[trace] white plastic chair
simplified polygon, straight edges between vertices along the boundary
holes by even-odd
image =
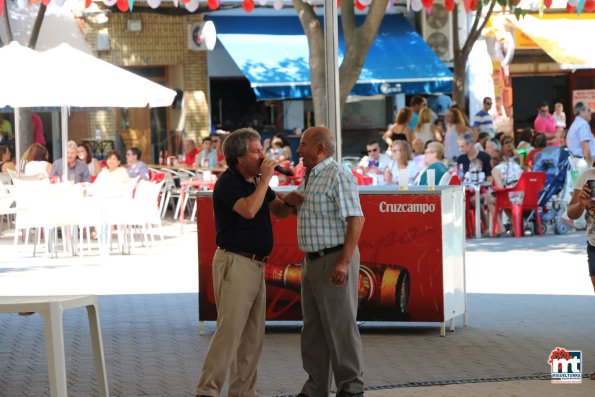
[[[11,221],[16,213],[15,201],[14,196],[11,191],[11,187],[4,184],[0,181],[0,237],[2,234],[2,228],[5,217],[7,220],[8,227],[10,227]]]
[[[51,201],[47,196],[49,184],[49,179],[44,179],[31,181],[27,181],[16,178],[12,180],[14,185],[13,191],[16,207],[15,231],[14,242],[15,248],[18,244],[18,230],[24,230],[25,236],[25,246],[28,245],[30,230],[33,229],[37,232],[37,238],[34,244],[33,256],[35,256],[37,243],[39,243],[43,230],[45,237],[44,241],[45,243],[46,253],[49,253],[50,246],[48,240],[50,230],[54,228],[55,223],[54,219],[55,211],[51,210]]]
[[[161,220],[160,211],[158,203],[160,193],[165,181],[154,183],[146,181],[140,181],[137,187],[134,198],[134,206],[133,223],[140,226],[146,231],[144,235],[147,242],[149,241],[147,236],[153,236],[153,241],[155,240],[152,231],[152,226],[157,225],[159,229],[159,234],[162,241],[164,239],[161,227]]]

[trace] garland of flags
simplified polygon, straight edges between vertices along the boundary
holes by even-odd
[[[595,10],[595,0],[568,0],[566,10],[570,13],[594,12]],[[466,13],[468,13],[476,10],[480,0],[444,0],[444,6],[447,11],[452,11],[456,5],[462,3]],[[424,9],[430,14],[435,0],[407,0],[407,8],[415,12],[419,12]],[[103,0],[104,4],[109,7],[115,6],[122,12],[133,12],[134,0]],[[66,0],[17,0],[17,4],[20,9],[26,8],[29,4],[41,3],[47,6],[51,2],[61,7]],[[530,11],[543,13],[544,9],[549,9],[552,5],[552,0],[534,0],[529,5]],[[199,0],[173,0],[173,4],[177,7],[181,2],[190,13],[195,12],[199,7]],[[519,5],[521,0],[495,0],[503,9],[507,9],[513,10]],[[274,9],[279,10],[283,8],[283,0],[257,0],[260,6],[265,6],[271,1]],[[370,6],[373,0],[355,0],[354,5],[358,10],[364,11]],[[248,14],[255,9],[255,0],[242,0],[242,7]],[[208,7],[213,10],[217,10],[220,5],[220,0],[201,0],[206,2]],[[146,0],[150,8],[157,9],[160,5],[162,0]],[[0,17],[3,13],[6,0],[0,0]],[[85,8],[91,7],[92,0],[80,0],[85,2]],[[390,0],[391,6],[395,0]],[[340,6],[340,0],[337,1]]]

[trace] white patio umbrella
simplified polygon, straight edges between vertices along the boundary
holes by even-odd
[[[78,50],[66,44],[62,44],[50,50],[40,53],[24,48],[17,43],[11,43],[0,50],[0,59],[11,59],[9,63],[12,73],[4,73],[4,66],[0,66],[0,106],[25,107],[60,107],[62,119],[62,148],[64,164],[64,176],[66,176],[66,145],[68,133],[68,107],[161,107],[171,105],[176,95],[175,91]],[[1,82],[12,79],[10,89],[6,92]],[[4,49],[12,51],[11,55],[2,53]],[[14,56],[22,56],[23,62]]]

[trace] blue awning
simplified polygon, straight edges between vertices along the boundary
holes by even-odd
[[[258,99],[295,99],[311,97],[308,42],[298,18],[289,16],[258,17],[242,16],[207,16],[215,23],[218,38],[249,81]],[[428,45],[401,15],[386,15],[382,22],[376,39],[369,51],[359,78],[350,95],[367,96],[381,94],[392,95],[400,93],[413,94],[451,92],[452,88],[452,73],[434,53]],[[339,33],[339,63],[343,58],[344,46],[341,27]]]

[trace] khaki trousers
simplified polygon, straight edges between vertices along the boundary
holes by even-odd
[[[342,391],[354,394],[363,392],[363,360],[361,340],[356,321],[358,303],[359,252],[357,248],[349,265],[348,281],[340,288],[331,283],[330,275],[341,252],[332,253],[311,261],[305,256],[301,276],[302,287],[301,296],[303,319],[303,327],[301,337],[301,347],[303,366],[309,377],[302,389],[302,393],[309,397],[328,397],[333,373],[338,394]]]
[[[213,277],[217,314],[217,328],[210,342],[199,382],[196,390],[198,395],[219,396],[229,370],[229,397],[256,397],[257,364],[262,350],[265,327],[266,293],[263,268],[265,264],[217,248],[213,260]]]

